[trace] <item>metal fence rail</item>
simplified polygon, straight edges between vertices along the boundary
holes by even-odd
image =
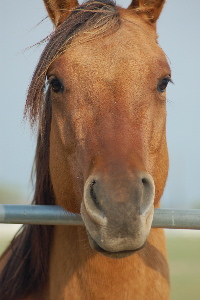
[[[4,205],[0,204],[0,223],[17,224],[21,224],[62,225],[84,225],[80,214],[74,214],[69,212],[58,206],[43,205]],[[181,210],[177,209],[155,209],[152,227],[157,228],[163,228],[186,229],[200,229],[200,209]]]

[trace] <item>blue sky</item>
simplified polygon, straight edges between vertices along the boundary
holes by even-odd
[[[168,101],[167,106],[168,113],[167,132],[170,160],[170,169],[168,181],[162,203],[164,207],[180,207],[185,208],[192,207],[196,202],[200,202],[200,123],[200,94],[199,90],[200,66],[200,20],[199,16],[200,6],[200,0],[194,0],[189,3],[187,0],[168,0],[158,23],[159,43],[164,50],[170,62],[174,84],[169,86],[167,96]],[[25,102],[27,89],[43,46],[36,46],[28,50],[24,50],[35,44],[49,34],[53,28],[49,18],[37,25],[47,15],[42,0],[8,0],[1,3],[0,19],[1,31],[1,58],[0,63],[1,71],[0,85],[1,89],[0,106],[0,183],[17,185],[22,189],[27,197],[30,193],[30,177],[35,148],[36,136],[31,131],[28,123],[23,122],[23,110]],[[125,8],[131,1],[117,1],[117,4],[122,4]]]

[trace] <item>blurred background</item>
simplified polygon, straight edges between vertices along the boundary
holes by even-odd
[[[27,90],[33,72],[44,45],[37,46],[38,42],[51,33],[53,27],[44,8],[42,0],[8,0],[1,2],[0,19],[1,32],[0,87],[1,91],[0,104],[0,203],[11,203],[15,204],[30,203],[33,189],[31,183],[30,178],[36,143],[36,134],[30,130],[28,122],[23,121],[23,112]],[[172,71],[173,84],[168,85],[167,102],[168,117],[167,122],[167,134],[170,162],[170,167],[167,185],[162,200],[162,207],[175,208],[200,208],[200,177],[199,173],[200,167],[200,94],[199,90],[200,66],[200,20],[199,16],[200,6],[200,0],[189,1],[185,0],[168,0],[158,23],[159,43],[167,55]],[[172,299],[200,299],[200,272],[199,268],[200,258],[200,237],[199,232],[190,232],[185,235],[183,231],[178,235],[179,231],[175,231],[174,236],[168,229],[167,234],[172,277]],[[127,8],[131,1],[125,0],[117,0],[117,4]],[[0,233],[5,236],[5,227],[0,226]],[[180,241],[177,244],[177,234]],[[188,277],[183,277],[186,272]]]

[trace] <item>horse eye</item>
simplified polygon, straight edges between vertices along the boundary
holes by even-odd
[[[52,89],[55,93],[59,93],[59,92],[63,91],[64,88],[62,83],[61,83],[59,79],[55,78],[53,78],[49,83]]]
[[[166,77],[162,79],[161,79],[158,84],[157,87],[158,92],[163,93],[165,90],[168,84],[171,80],[170,77]]]

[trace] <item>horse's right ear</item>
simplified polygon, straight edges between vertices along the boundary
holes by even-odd
[[[71,11],[79,5],[77,0],[43,0],[50,18],[56,27],[65,20],[65,18],[69,15]]]

